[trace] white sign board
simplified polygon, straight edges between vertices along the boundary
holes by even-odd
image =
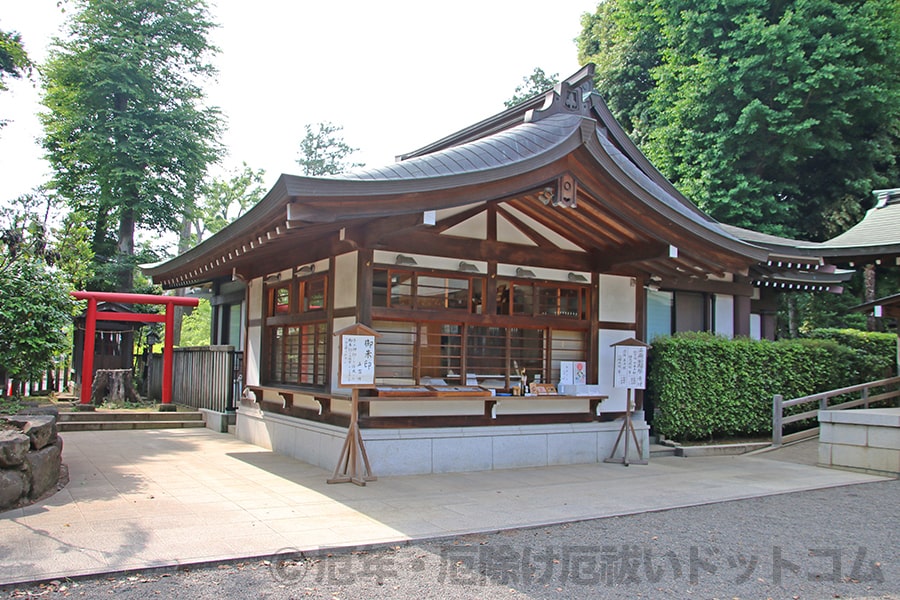
[[[620,345],[615,347],[615,359],[614,388],[646,389],[646,367],[647,347]]]
[[[375,337],[367,335],[348,335],[341,335],[342,344],[341,355],[340,386],[373,386],[375,382]]]

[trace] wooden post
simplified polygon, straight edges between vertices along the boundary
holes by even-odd
[[[172,399],[172,391],[174,370],[173,368],[175,307],[173,302],[166,302],[164,306],[165,312],[165,328],[163,358],[163,374],[161,396],[160,412],[172,412],[176,411],[176,407],[171,403]]]
[[[350,482],[360,486],[365,486],[367,481],[376,481],[377,477],[373,474],[365,448],[358,423],[358,388],[354,388],[352,392],[351,419],[346,438],[332,478],[327,480],[328,484]],[[359,471],[359,458],[362,458],[364,470],[361,474]]]
[[[628,458],[629,448],[629,438],[633,440],[638,453],[638,459],[631,461],[635,464],[647,465],[648,461],[642,458],[642,448],[637,436],[632,420],[633,400],[633,390],[629,388],[627,394],[626,412],[623,424],[618,435],[612,451],[609,457],[603,462],[612,463],[620,463],[628,467],[630,463]],[[619,443],[622,439],[624,434],[624,452],[622,458],[616,458],[615,456]]]
[[[630,462],[646,465],[648,461],[643,458],[643,449],[639,441],[632,420],[632,412],[634,408],[634,390],[639,389],[643,390],[646,386],[646,368],[647,352],[651,345],[633,338],[628,338],[610,345],[615,349],[614,382],[614,387],[627,389],[626,410],[623,423],[611,453],[603,462],[614,462],[629,466],[628,454],[629,450],[629,439],[633,440],[638,454],[638,459]],[[614,457],[624,434],[625,439],[623,456],[619,458]]]
[[[94,297],[89,297],[85,324],[84,343],[80,399],[80,408],[84,410],[90,410],[93,381],[93,371],[95,347],[96,324],[97,308],[97,299]]]
[[[782,444],[782,432],[783,426],[782,422],[783,416],[783,410],[782,406],[783,398],[780,394],[773,395],[773,423],[772,446],[775,447],[780,447]]]
[[[359,409],[359,388],[374,388],[374,350],[375,338],[381,336],[377,332],[361,324],[355,324],[333,334],[340,339],[340,356],[338,382],[339,386],[352,388],[350,422],[343,447],[332,477],[326,480],[328,484],[349,482],[364,487],[368,481],[376,481],[377,477],[373,475],[358,423]],[[360,472],[360,457],[363,464],[363,471]]]

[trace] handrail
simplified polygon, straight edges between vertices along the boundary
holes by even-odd
[[[840,410],[862,406],[868,409],[869,403],[896,398],[900,398],[900,387],[895,390],[882,393],[873,396],[869,393],[871,389],[895,385],[900,386],[899,376],[836,389],[784,401],[782,394],[773,395],[773,418],[772,447],[780,447],[783,443],[810,436],[814,429],[794,433],[787,436],[783,436],[783,426],[790,423],[818,417],[818,412],[822,410]],[[817,408],[785,417],[784,409],[789,407],[814,402],[819,403]],[[828,400],[835,397],[860,392],[860,398],[840,403],[836,405],[828,406]]]

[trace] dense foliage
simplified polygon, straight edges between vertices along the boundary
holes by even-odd
[[[305,125],[305,136],[300,142],[300,156],[296,161],[302,169],[304,175],[311,176],[333,175],[341,173],[354,168],[364,166],[362,163],[347,162],[347,158],[359,149],[348,146],[341,134],[343,127],[327,122],[319,122],[314,126],[310,124]]]
[[[523,77],[523,84],[516,87],[514,94],[510,99],[504,102],[505,108],[510,108],[537,95],[554,88],[559,81],[558,73],[547,75],[541,68],[536,67],[530,76]]]
[[[0,384],[5,392],[9,378],[18,383],[37,378],[71,347],[68,334],[71,328],[74,304],[69,294],[73,284],[86,274],[84,265],[90,257],[86,242],[87,231],[68,220],[59,227],[52,227],[35,212],[41,200],[35,196],[21,197],[15,207],[0,210],[2,225],[0,232]],[[13,393],[21,391],[16,386]]]
[[[263,188],[264,169],[254,170],[244,163],[241,169],[233,172],[228,179],[213,178],[203,184],[200,193],[199,200],[194,207],[185,213],[177,252],[182,253],[188,250],[208,236],[217,233],[261,200],[267,191]]]
[[[894,374],[896,355],[896,335],[848,331],[828,330],[811,334],[810,339],[785,340],[777,342],[751,340],[744,338],[731,340],[707,334],[681,334],[671,337],[656,338],[650,351],[647,395],[655,410],[653,425],[657,432],[674,439],[703,439],[720,436],[767,435],[771,433],[773,395],[780,394],[785,398],[793,398],[883,378]]]
[[[136,228],[159,232],[178,231],[182,215],[193,203],[208,165],[219,157],[219,148],[215,140],[221,128],[218,110],[203,106],[203,81],[215,72],[208,61],[213,50],[206,38],[211,26],[204,0],[79,0],[66,37],[57,40],[43,71],[45,105],[49,111],[41,116],[46,136],[42,142],[54,171],[54,187],[68,202],[72,210],[84,216],[94,232],[93,247],[97,260],[97,277],[91,288],[133,291],[134,281]]]
[[[585,15],[579,43],[580,59],[597,64],[597,86],[619,120],[663,173],[686,195],[719,221],[774,234],[819,239],[833,236],[857,221],[871,204],[871,190],[895,185],[900,174],[896,160],[900,146],[900,4],[897,0],[810,0],[722,2],[718,0],[605,0],[593,15]]]
[[[26,53],[22,43],[21,35],[16,32],[6,32],[0,29],[0,90],[5,90],[6,86],[5,79],[8,77],[19,78],[30,72],[32,64]]]
[[[70,288],[59,273],[49,270],[38,260],[30,257],[16,261],[0,273],[0,372],[5,376],[1,378],[5,383],[7,377],[20,382],[39,378],[42,373],[53,365],[55,359],[66,352],[69,348],[67,331],[71,328],[73,303],[69,295]]]
[[[0,29],[0,91],[7,90],[7,78],[20,78],[24,75],[30,74],[32,64],[22,44],[21,35],[16,32],[6,32]],[[7,122],[0,118],[0,128]]]

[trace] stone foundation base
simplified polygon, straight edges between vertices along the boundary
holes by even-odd
[[[376,476],[459,472],[570,464],[599,463],[610,456],[622,425],[622,420],[610,422],[500,426],[397,429],[362,429],[362,435],[373,472]],[[254,408],[240,407],[237,414],[236,434],[239,439],[303,461],[330,471],[335,468],[346,436],[346,428],[265,412]],[[634,424],[643,451],[642,458],[649,459],[648,427],[641,413],[636,413]],[[639,456],[631,441],[629,451],[629,459]],[[615,456],[622,457],[625,442],[620,442]]]
[[[900,477],[900,408],[887,408],[883,409],[863,409],[819,412],[820,433],[819,438],[819,463],[824,466],[856,470],[878,475],[893,477]]]

